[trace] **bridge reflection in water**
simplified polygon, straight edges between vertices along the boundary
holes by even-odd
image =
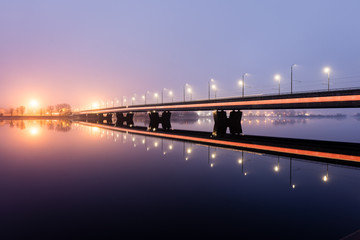
[[[337,167],[342,166],[360,168],[360,144],[356,143],[309,140],[285,138],[266,137],[246,135],[233,137],[232,135],[228,134],[220,138],[214,138],[206,132],[177,130],[167,131],[156,129],[156,131],[145,127],[139,127],[115,126],[111,124],[103,124],[84,122],[76,122],[75,126],[81,128],[89,129],[92,133],[98,134],[100,138],[107,138],[115,142],[120,141],[124,143],[131,141],[133,147],[142,146],[148,151],[154,149],[158,149],[165,156],[175,149],[175,145],[182,144],[181,151],[185,161],[189,161],[194,154],[196,146],[207,147],[207,162],[210,167],[214,167],[218,158],[218,152],[222,150],[240,153],[235,160],[241,167],[241,171],[244,176],[250,174],[246,165],[248,154],[254,154],[266,156],[274,161],[274,165],[272,171],[277,172],[281,169],[289,167],[289,185],[292,189],[296,187],[294,180],[294,162],[310,162],[314,164],[320,164],[324,166],[323,174],[318,178],[325,182],[329,181],[329,167]],[[280,164],[281,159],[282,167]]]

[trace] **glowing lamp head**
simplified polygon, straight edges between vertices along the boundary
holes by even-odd
[[[154,96],[156,99],[158,97],[158,93],[155,93]]]
[[[330,72],[330,68],[329,67],[325,67],[323,71],[325,72],[323,73],[329,73]]]
[[[190,89],[189,87],[187,90],[188,93],[191,93],[192,91],[191,87]]]
[[[169,91],[169,95],[172,96],[173,94],[173,92],[171,91]]]
[[[216,85],[214,84],[211,86],[213,90],[216,90]]]
[[[99,103],[93,103],[92,106],[94,108],[99,108]]]
[[[237,83],[241,86],[243,86],[243,81],[241,80]]]
[[[281,78],[280,75],[279,76],[278,74],[274,76],[274,78],[276,81],[280,81]]]

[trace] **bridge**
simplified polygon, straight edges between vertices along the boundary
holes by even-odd
[[[163,130],[171,130],[171,125],[170,121],[171,115],[171,111],[214,111],[214,118],[215,122],[213,136],[223,136],[229,126],[231,134],[238,135],[242,133],[241,122],[242,114],[241,110],[289,109],[306,109],[337,108],[360,108],[360,89],[347,89],[341,90],[323,91],[275,95],[262,95],[242,97],[223,98],[207,100],[201,100],[176,102],[157,104],[149,104],[125,106],[95,109],[80,111],[74,114],[84,120],[101,123],[105,120],[110,123],[114,114],[116,115],[116,125],[123,125],[125,122],[129,126],[133,125],[133,118],[134,112],[148,112],[150,119],[150,128],[156,130],[161,122]],[[231,110],[228,118],[225,110]],[[161,117],[158,112],[162,112]]]

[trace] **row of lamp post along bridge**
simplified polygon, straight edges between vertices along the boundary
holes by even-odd
[[[211,97],[211,91],[212,89],[214,93],[214,97],[216,100],[216,94],[217,88],[215,84],[215,81],[212,77],[208,82],[208,98],[210,101]],[[192,90],[189,84],[185,83],[183,90],[183,100],[185,103],[186,99],[186,93],[188,93],[190,97],[190,100],[192,100]],[[174,99],[174,95],[173,91],[166,88],[163,88],[161,92],[161,103],[164,103],[164,91],[168,91],[168,97],[170,97],[173,103]],[[247,75],[247,73],[243,73],[241,81],[240,79],[238,83],[242,88],[242,97],[246,96],[244,92],[245,88],[245,78]],[[328,92],[330,89],[330,69],[329,67],[325,67],[323,71],[327,74],[327,78]],[[274,80],[278,82],[278,93],[280,96],[280,87],[281,77],[278,73],[274,76]],[[291,95],[293,92],[293,68],[297,65],[292,63],[291,68]],[[147,99],[150,92],[148,91],[143,95],[141,96],[142,100],[143,100],[145,105],[147,104]],[[122,98],[121,106],[125,106],[127,101],[124,95]],[[113,108],[114,106],[115,108],[115,102],[119,105],[119,100],[115,101],[116,100],[115,99],[110,102]],[[159,94],[154,92],[154,96],[157,101],[158,104],[159,102]],[[131,99],[131,105],[133,105],[136,99],[137,98],[133,97]],[[101,106],[98,104],[93,104],[92,108],[98,108]],[[108,107],[109,102],[107,100],[106,104],[106,107]],[[102,105],[105,105],[104,101]]]

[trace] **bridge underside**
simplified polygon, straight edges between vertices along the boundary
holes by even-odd
[[[221,137],[226,134],[228,127],[231,134],[236,135],[242,134],[241,120],[242,116],[242,112],[238,110],[231,111],[228,118],[226,112],[222,110],[217,110],[213,112],[214,122],[214,126],[212,134],[213,137]],[[105,123],[109,125],[122,126],[126,125],[130,127],[134,126],[134,120],[133,122],[134,113],[130,112],[125,114],[121,112],[115,112],[117,113],[97,114],[87,114],[81,115],[81,119],[87,122],[104,124]],[[153,112],[148,112],[148,114],[150,121],[148,128],[148,130],[156,131],[161,123],[162,129],[166,131],[172,130],[171,125],[171,111],[166,111],[162,112],[161,117],[158,111],[151,111]]]

